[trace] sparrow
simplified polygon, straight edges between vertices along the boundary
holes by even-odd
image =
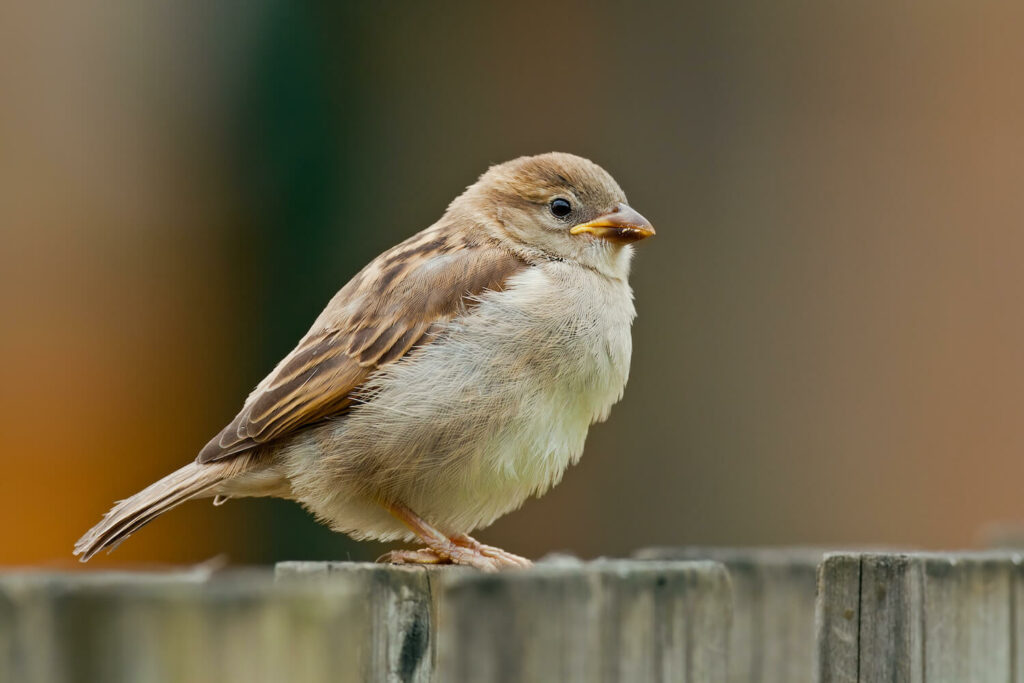
[[[420,541],[424,549],[392,551],[380,559],[396,563],[453,563],[489,571],[530,565],[529,560],[474,540],[469,534],[549,490],[581,456],[589,426],[605,420],[624,391],[630,364],[633,297],[628,281],[633,244],[656,233],[650,223],[629,205],[621,188],[605,170],[587,159],[564,153],[546,153],[492,166],[450,204],[439,221],[375,258],[334,296],[303,338],[249,396],[238,415],[185,466],[116,505],[77,542],[74,551],[85,562],[101,549],[112,548],[161,514],[190,499],[212,498],[216,506],[232,498],[269,495],[297,501],[327,525],[358,540]]]

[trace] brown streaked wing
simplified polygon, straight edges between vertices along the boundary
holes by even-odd
[[[292,433],[301,428],[331,416],[342,414],[352,402],[352,393],[378,368],[403,357],[414,347],[431,342],[430,326],[450,320],[465,310],[483,290],[501,290],[508,278],[528,265],[518,257],[496,247],[458,243],[428,229],[376,258],[337,294],[298,345],[253,392],[236,418],[203,448],[196,459],[202,463],[223,459]]]

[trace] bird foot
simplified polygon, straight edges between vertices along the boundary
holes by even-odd
[[[527,558],[510,553],[499,548],[482,544],[474,539],[465,534],[460,534],[452,537],[452,542],[461,547],[471,549],[486,557],[497,560],[502,567],[529,568],[533,566],[533,562]]]
[[[527,559],[491,546],[484,545],[464,534],[451,537],[450,542],[443,547],[429,547],[416,550],[395,550],[382,555],[377,561],[382,563],[401,564],[449,564],[471,566],[486,572],[493,572],[503,568],[529,568],[533,563]]]
[[[428,547],[418,550],[403,550],[393,551],[382,556],[378,561],[399,564],[451,564],[471,566],[486,572],[493,572],[503,568],[527,568],[533,565],[529,560],[494,547],[484,545],[465,534],[448,535],[433,527],[415,514],[412,510],[399,503],[391,503],[385,506],[393,515],[411,529]]]
[[[479,552],[453,544],[449,547],[441,548],[424,548],[416,550],[397,550],[389,552],[378,558],[378,562],[397,564],[446,564],[470,566],[486,572],[496,572],[501,566],[497,560],[486,556]]]

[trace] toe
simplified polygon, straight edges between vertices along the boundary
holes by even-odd
[[[506,567],[523,568],[528,568],[533,566],[533,562],[528,559],[490,546],[482,546],[481,553],[496,560]]]
[[[482,548],[482,544],[466,534],[457,534],[450,539],[454,544],[460,547],[478,551]]]
[[[499,562],[493,558],[487,557],[478,551],[466,549],[461,547],[455,547],[450,552],[451,561],[458,565],[469,566],[487,572],[496,572],[501,566]]]
[[[496,547],[484,545],[466,534],[459,534],[451,537],[452,543],[467,552],[472,552],[495,561],[496,565],[500,567],[527,568],[534,566],[532,562],[526,558],[507,552]]]
[[[377,559],[377,563],[404,564],[442,564],[451,561],[447,558],[442,556],[430,549],[425,548],[417,550],[396,550],[386,553]]]

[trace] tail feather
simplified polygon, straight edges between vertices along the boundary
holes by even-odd
[[[206,464],[190,463],[130,497],[117,503],[99,522],[76,542],[74,552],[83,563],[104,548],[113,549],[129,536],[165,512],[191,499],[217,496],[219,484],[247,469],[251,458],[244,454],[230,460]]]

